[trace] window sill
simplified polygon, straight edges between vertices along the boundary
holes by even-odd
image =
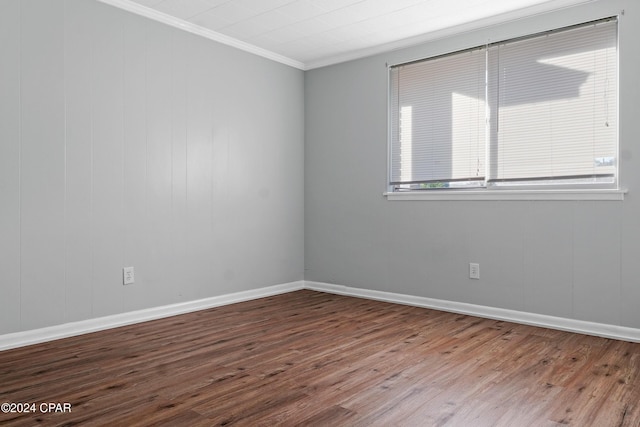
[[[387,192],[382,194],[390,201],[418,201],[422,200],[441,201],[471,201],[476,200],[495,201],[526,201],[549,200],[574,201],[622,201],[628,190],[614,189],[590,189],[588,190],[480,190],[476,191],[470,190],[433,190],[402,192]]]

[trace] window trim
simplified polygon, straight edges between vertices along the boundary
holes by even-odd
[[[482,189],[473,190],[440,190],[436,189],[419,191],[389,192],[382,193],[389,201],[622,201],[628,190],[624,189],[548,189],[498,190]]]
[[[507,42],[523,40],[539,36],[606,21],[615,20],[618,27],[621,21],[621,15],[610,15],[601,18],[589,20],[574,24],[554,28],[530,34],[493,41],[485,44],[456,50],[412,60],[386,64],[387,73],[387,190],[382,195],[390,201],[403,201],[436,200],[443,201],[490,200],[520,200],[525,201],[548,200],[583,201],[622,201],[629,190],[621,187],[620,178],[621,174],[619,161],[621,148],[619,126],[618,120],[617,139],[617,161],[614,183],[605,185],[595,184],[581,184],[565,186],[527,185],[525,189],[512,186],[499,187],[488,186],[466,189],[443,189],[433,188],[421,190],[394,190],[395,185],[391,183],[392,163],[392,114],[390,106],[391,95],[391,68],[457,54],[481,48],[487,48]],[[619,80],[620,70],[618,53],[617,64],[618,84],[616,90],[618,108],[616,113],[619,118],[620,88]],[[616,45],[619,49],[619,30],[617,30]]]

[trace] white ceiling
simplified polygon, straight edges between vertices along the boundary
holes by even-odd
[[[102,1],[169,24],[276,60],[301,69],[310,69],[417,43],[450,33],[502,22],[590,1],[586,0],[100,0]]]

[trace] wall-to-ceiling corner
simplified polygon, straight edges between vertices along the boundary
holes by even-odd
[[[303,276],[303,200],[304,76],[302,71],[165,25],[93,0],[27,0],[0,2],[0,211],[0,335],[219,296],[302,280]],[[124,287],[122,283],[122,267],[135,266],[135,284]]]

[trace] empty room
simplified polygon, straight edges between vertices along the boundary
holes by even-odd
[[[634,197],[640,177],[640,85],[640,2],[631,0],[0,0],[0,424],[10,426],[133,425],[202,426],[639,426],[640,422],[640,201]]]

